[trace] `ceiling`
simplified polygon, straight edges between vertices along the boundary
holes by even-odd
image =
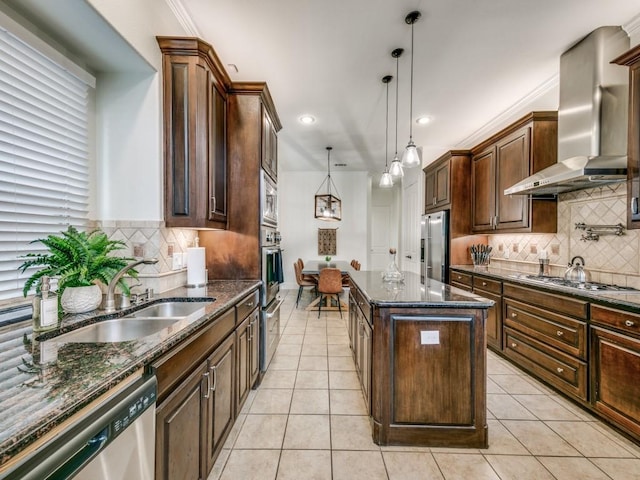
[[[560,53],[601,25],[629,25],[640,12],[640,0],[429,0],[166,0],[182,17],[190,33],[211,42],[233,80],[267,81],[283,126],[279,136],[280,169],[286,171],[327,170],[326,146],[333,146],[331,162],[348,164],[331,170],[366,170],[378,175],[384,170],[386,91],[381,77],[388,74],[395,76],[389,87],[389,164],[395,151],[395,115],[396,61],[390,54],[395,47],[406,49],[399,61],[398,148],[401,152],[409,138],[409,113],[411,28],[404,20],[407,13],[418,9],[423,15],[414,26],[414,66],[413,119],[426,115],[432,120],[424,127],[413,123],[413,140],[422,149],[423,163],[428,163],[449,149],[471,147],[493,130],[505,125],[509,114],[521,115],[532,109],[557,109],[557,77]],[[317,122],[304,126],[298,119],[303,114],[313,115]]]

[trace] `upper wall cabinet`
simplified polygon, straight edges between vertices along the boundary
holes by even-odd
[[[231,82],[211,45],[197,38],[173,37],[156,37],[163,55],[165,191],[165,223],[167,227],[211,228],[227,229],[227,92]]]
[[[278,166],[277,153],[277,130],[267,108],[263,108],[262,148],[262,167],[273,180],[277,182],[277,170]]]
[[[627,196],[629,203],[627,211],[627,228],[632,229],[640,228],[640,111],[640,44],[613,61],[613,63],[630,67],[629,78],[629,107],[628,142],[627,153],[628,157],[627,176]]]
[[[534,112],[529,114],[472,149],[471,175],[472,209],[472,233],[502,233],[513,232],[552,233],[557,231],[557,201],[553,199],[539,199],[521,195],[505,196],[504,190],[526,177],[543,169],[557,162],[557,112]]]

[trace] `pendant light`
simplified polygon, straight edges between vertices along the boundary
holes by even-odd
[[[337,189],[331,178],[330,169],[330,158],[332,146],[326,147],[328,153],[327,162],[327,176],[320,186],[315,195],[315,218],[328,221],[341,221],[341,200],[338,195]],[[326,193],[318,194],[319,193],[326,185]]]
[[[419,11],[414,11],[405,16],[405,22],[411,25],[411,54],[410,87],[410,136],[409,141],[402,158],[402,164],[404,167],[411,168],[420,164],[420,160],[415,143],[413,142],[412,135],[412,107],[413,85],[414,65],[413,67],[414,59],[414,25],[422,15]]]
[[[379,188],[391,188],[393,185],[393,180],[391,175],[389,172],[387,163],[388,157],[388,135],[389,113],[389,83],[393,77],[389,75],[382,77],[382,82],[386,84],[386,113],[385,136],[385,169],[381,177],[379,184]]]
[[[398,156],[398,97],[399,75],[399,58],[402,54],[404,50],[401,47],[393,50],[391,54],[396,60],[396,87],[395,110],[395,153],[394,158],[390,166],[389,172],[392,177],[399,178],[403,177],[404,174],[402,166]]]

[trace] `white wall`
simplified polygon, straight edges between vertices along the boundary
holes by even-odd
[[[369,214],[369,193],[371,180],[366,172],[344,172],[334,173],[332,177],[342,201],[342,222],[326,222],[314,218],[314,195],[326,176],[326,172],[279,172],[278,183],[279,213],[279,229],[282,235],[283,261],[285,282],[283,288],[297,288],[292,263],[300,257],[304,260],[321,259],[317,252],[317,237],[319,228],[337,228],[337,249],[334,259],[349,261],[354,258],[361,259],[362,269],[366,269],[367,242]]]

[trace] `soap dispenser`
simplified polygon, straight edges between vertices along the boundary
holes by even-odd
[[[40,282],[40,287],[33,300],[33,311],[32,315],[33,323],[33,331],[38,333],[54,329],[58,326],[58,299],[55,293],[50,291],[50,278],[47,276],[42,276]]]

